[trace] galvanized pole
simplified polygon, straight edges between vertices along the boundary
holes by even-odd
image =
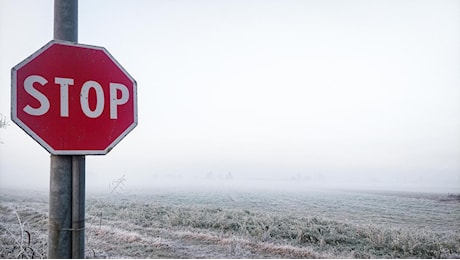
[[[54,39],[74,42],[78,42],[78,0],[54,0]]]
[[[70,232],[72,228],[72,178],[71,174],[72,166],[72,156],[61,156],[51,155],[50,176],[49,218],[48,254],[48,258],[68,259],[72,257],[71,252],[72,243]]]
[[[85,258],[84,240],[85,208],[85,156],[67,156],[51,155],[50,180],[49,228],[48,249],[48,258]],[[74,42],[78,42],[78,0],[55,0],[54,5],[54,39]]]
[[[76,258],[80,259],[85,258],[85,248],[84,244],[85,240],[85,156],[72,156],[72,258]]]

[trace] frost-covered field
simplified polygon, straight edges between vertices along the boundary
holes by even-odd
[[[384,192],[294,189],[290,190],[254,188],[244,189],[217,185],[212,188],[201,188],[185,189],[181,187],[87,195],[86,252],[88,258],[367,258],[460,258],[460,202],[457,195],[404,192]],[[0,257],[5,258],[32,257],[46,257],[47,245],[47,198],[45,193],[14,193],[2,191],[0,195]]]

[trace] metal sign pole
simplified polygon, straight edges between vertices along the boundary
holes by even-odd
[[[72,208],[72,178],[71,174],[72,166],[72,156],[61,156],[51,155],[50,176],[49,218],[48,247],[48,258],[53,259],[66,259],[71,258],[71,239],[70,232],[72,228]]]
[[[85,156],[65,156],[51,155],[50,176],[49,231],[48,244],[48,258],[77,258],[81,259],[85,257],[84,239],[85,209]],[[76,42],[78,41],[78,0],[54,0],[54,39]]]
[[[80,259],[85,258],[85,190],[85,156],[76,156],[72,156],[72,258],[76,258]]]

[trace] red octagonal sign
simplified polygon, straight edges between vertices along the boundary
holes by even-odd
[[[137,94],[135,81],[108,52],[105,48],[53,40],[12,69],[12,120],[47,150],[52,154],[65,155],[106,154],[137,125]]]

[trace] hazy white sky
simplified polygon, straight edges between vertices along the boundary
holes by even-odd
[[[111,53],[138,82],[139,126],[106,156],[87,156],[87,182],[107,182],[124,174],[128,181],[148,183],[156,180],[154,176],[180,175],[184,177],[231,173],[236,178],[291,178],[295,176],[377,182],[414,182],[460,189],[460,0],[359,1],[294,0],[194,1],[79,1],[79,43],[106,47]],[[13,67],[53,38],[53,1],[19,1],[1,0],[0,5],[0,112],[10,118],[10,72]],[[49,181],[49,153],[12,122],[7,129],[0,129],[0,184],[8,185],[29,180],[46,188]]]

